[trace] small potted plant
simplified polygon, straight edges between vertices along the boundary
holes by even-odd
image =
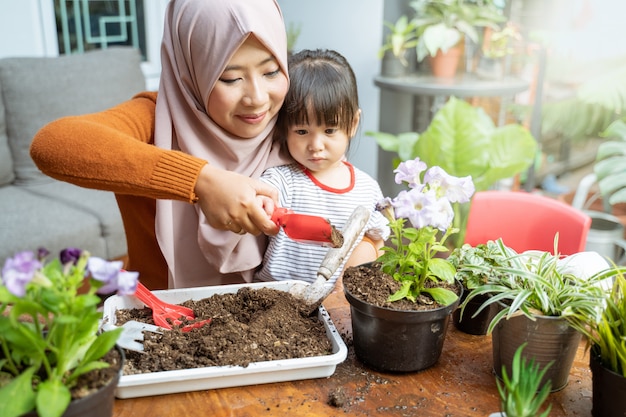
[[[405,15],[401,15],[395,23],[387,22],[383,24],[389,29],[389,33],[386,35],[385,42],[379,50],[378,55],[382,62],[381,75],[391,77],[405,75],[409,66],[409,62],[407,59],[407,53],[417,45],[417,41],[414,22]]]
[[[424,369],[434,364],[440,356],[450,313],[457,307],[462,288],[455,280],[455,267],[442,256],[449,251],[444,242],[457,231],[452,225],[454,214],[452,204],[465,204],[474,192],[474,187],[470,177],[458,178],[449,175],[439,167],[427,168],[425,163],[417,158],[401,163],[395,171],[397,183],[407,182],[409,189],[403,190],[393,199],[386,198],[378,207],[388,219],[391,232],[390,239],[382,249],[384,253],[375,263],[346,269],[343,278],[345,296],[351,306],[351,314],[355,352],[363,362],[376,369],[386,371],[414,371]]]
[[[516,349],[513,360],[511,370],[511,376],[508,375],[506,368],[502,368],[502,383],[496,378],[496,382],[500,398],[501,412],[493,413],[488,417],[548,417],[552,407],[551,403],[540,415],[541,408],[550,393],[551,381],[542,382],[545,375],[552,362],[542,368],[533,358],[528,359],[522,355],[523,350],[527,344],[522,344]]]
[[[590,366],[592,374],[592,387],[593,397],[592,416],[597,417],[612,417],[623,416],[626,409],[626,350],[626,279],[624,275],[626,268],[616,266],[614,280],[611,290],[607,295],[599,319],[589,318],[591,320],[576,322],[576,328],[587,337],[590,348]]]
[[[463,303],[468,294],[474,289],[492,280],[491,275],[499,273],[493,267],[509,266],[508,258],[501,249],[502,241],[498,240],[475,246],[466,244],[454,249],[447,260],[456,268],[456,279],[463,284],[463,295],[460,302]],[[492,319],[498,311],[497,305],[492,304],[478,312],[479,308],[490,295],[485,294],[474,298],[466,305],[462,315],[460,309],[455,310],[453,317],[453,322],[458,329],[466,333],[476,335],[485,335]],[[464,265],[482,265],[486,268],[478,270],[474,268],[466,269]]]
[[[537,357],[542,367],[552,360],[556,361],[544,378],[552,380],[553,391],[561,390],[567,383],[569,374],[582,334],[578,331],[579,325],[597,317],[602,306],[607,282],[615,275],[615,271],[609,267],[605,259],[595,252],[584,252],[561,258],[548,252],[532,251],[517,254],[510,248],[500,245],[503,255],[510,254],[509,259],[510,266],[494,267],[498,274],[491,274],[488,282],[472,290],[460,308],[464,309],[476,296],[489,294],[481,308],[494,304],[498,305],[499,311],[492,320],[487,331],[492,337],[494,368],[498,376],[502,377],[500,370],[504,364],[510,369],[515,347],[525,342],[529,343],[524,355]],[[480,265],[466,265],[466,268],[482,271],[488,269]]]
[[[520,32],[513,23],[508,22],[505,26],[498,29],[486,28],[484,37],[481,49],[481,53],[476,70],[476,74],[483,79],[501,79],[504,75],[504,57],[511,55],[515,52],[514,44],[522,39]]]
[[[0,288],[0,415],[7,417],[35,414],[45,417],[58,417],[75,406],[92,416],[111,416],[113,411],[114,389],[121,372],[122,355],[115,356],[116,370],[100,383],[100,390],[78,400],[82,379],[91,373],[109,368],[111,364],[103,359],[114,347],[122,329],[106,332],[98,332],[102,315],[99,311],[100,298],[97,293],[108,294],[116,291],[120,294],[131,294],[135,291],[138,273],[121,271],[122,262],[108,262],[100,258],[90,257],[88,252],[71,248],[62,251],[59,258],[46,263],[47,251],[41,249],[37,254],[29,251],[20,252],[7,260],[2,270],[2,281]],[[97,401],[93,409],[88,406],[89,401]]]
[[[497,30],[498,24],[506,20],[501,11],[497,8],[492,0],[415,0],[409,4],[415,11],[415,17],[414,22],[416,27],[418,40],[416,48],[417,60],[421,62],[428,56],[434,58],[447,60],[444,55],[454,51],[454,57],[450,62],[451,66],[447,69],[440,68],[438,64],[431,61],[434,76],[450,77],[455,75],[461,53],[461,41],[467,38],[477,45],[479,38],[478,28],[491,27]]]

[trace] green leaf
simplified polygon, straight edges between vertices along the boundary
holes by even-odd
[[[450,305],[456,301],[458,297],[455,293],[447,289],[443,288],[439,288],[435,287],[436,288],[424,288],[423,291],[429,293],[435,301],[444,306]]]
[[[0,389],[0,415],[4,417],[15,417],[20,416],[34,409],[35,407],[35,394],[32,388],[32,378],[35,371],[35,367],[31,367],[24,371],[9,383]]]
[[[114,330],[104,332],[99,335],[90,347],[85,356],[83,361],[88,361],[97,360],[101,358],[114,347],[123,330],[121,327]]]
[[[401,299],[406,298],[411,299],[410,292],[411,287],[414,281],[406,280],[407,281],[402,281],[402,285],[400,289],[393,294],[389,296],[388,301],[390,302],[397,301]],[[416,300],[413,297],[412,301]]]
[[[37,407],[37,411],[40,417],[61,417],[71,402],[71,394],[69,389],[59,380],[47,380],[39,384],[36,401]]]
[[[450,283],[454,282],[456,271],[453,265],[449,263],[446,259],[438,258],[434,258],[429,261],[428,267],[431,273],[436,277],[446,282]]]

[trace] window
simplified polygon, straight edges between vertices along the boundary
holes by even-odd
[[[54,0],[59,54],[81,53],[93,49],[104,49],[110,46],[126,45],[138,48],[142,51],[143,60],[147,60],[146,33],[144,21],[144,0]]]

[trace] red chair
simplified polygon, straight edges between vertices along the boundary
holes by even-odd
[[[466,231],[465,242],[473,246],[492,240],[502,239],[504,244],[518,252],[529,250],[540,250],[553,253],[555,235],[558,231],[558,253],[562,256],[584,251],[587,237],[591,224],[591,218],[586,214],[563,202],[548,197],[519,191],[482,191],[475,194],[471,204]]]

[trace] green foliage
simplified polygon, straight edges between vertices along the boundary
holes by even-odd
[[[423,291],[429,293],[433,299],[442,305],[451,305],[458,297],[454,292],[441,288],[427,288],[425,285],[428,280],[435,282],[444,281],[453,284],[455,276],[455,268],[445,259],[435,257],[439,253],[443,253],[449,250],[445,245],[446,239],[457,230],[450,228],[438,240],[439,230],[429,226],[417,229],[412,227],[405,227],[406,218],[398,218],[389,222],[391,233],[390,239],[391,245],[382,247],[384,254],[378,259],[382,264],[382,270],[392,276],[402,284],[401,289],[390,296],[389,301],[391,302],[406,298],[414,302]]]
[[[518,124],[513,124],[497,127],[481,108],[474,107],[462,100],[451,97],[448,101],[435,115],[427,130],[421,134],[415,133],[392,134],[367,131],[366,135],[374,137],[381,148],[399,154],[397,162],[409,160],[418,157],[429,166],[439,166],[449,174],[458,177],[471,176],[477,191],[487,190],[499,180],[512,177],[526,170],[534,161],[537,149],[536,141],[524,127]]]
[[[391,51],[392,54],[401,61],[404,66],[408,66],[406,55],[407,50],[416,46],[417,42],[415,30],[416,28],[414,22],[409,20],[406,15],[402,15],[396,22],[395,24],[388,22],[384,22],[385,26],[391,31],[387,35],[385,43],[382,46],[379,51],[379,58],[382,58],[387,51]]]
[[[494,267],[510,266],[508,260],[508,256],[502,253],[499,245],[503,243],[501,240],[496,241],[489,241],[484,244],[480,244],[474,247],[468,244],[462,246],[454,249],[447,259],[456,269],[456,279],[463,283],[464,288],[472,290],[494,279],[493,276],[499,273]],[[485,267],[480,269],[476,268],[465,268],[465,265],[471,265]]]
[[[608,201],[612,205],[626,202],[626,119],[621,119],[613,122],[605,131],[601,133],[602,136],[615,139],[603,143],[599,146],[594,167],[594,172],[597,178],[599,187],[602,195],[608,197]]]
[[[578,322],[576,328],[586,336],[592,346],[592,354],[599,354],[602,365],[615,373],[626,377],[626,279],[624,275],[626,268],[618,268],[615,272],[613,285],[611,290],[607,295],[599,319]]]
[[[502,367],[502,383],[496,378],[496,382],[501,401],[501,411],[506,413],[507,417],[548,417],[552,406],[551,404],[543,413],[539,414],[540,409],[550,393],[551,385],[550,380],[541,386],[542,379],[549,368],[552,364],[552,361],[542,369],[532,358],[529,360],[521,354],[527,343],[525,343],[518,347],[514,355],[511,371],[511,376],[508,375],[505,366]]]
[[[543,138],[558,136],[574,141],[596,136],[622,115],[626,107],[626,57],[607,58],[600,61],[576,61],[569,53],[560,55],[550,54],[547,67],[546,85],[567,86],[571,94],[563,97],[563,90],[557,90],[559,98],[544,100],[541,107],[541,130]],[[531,106],[521,105],[513,105],[514,113],[520,118],[526,118],[532,109]],[[548,46],[549,50],[554,51],[555,46]]]
[[[616,271],[611,268],[600,270],[588,277],[582,277],[565,271],[557,256],[542,251],[531,251],[519,254],[499,242],[498,246],[502,255],[508,257],[509,266],[466,265],[465,269],[480,273],[490,274],[488,281],[472,290],[468,295],[461,307],[463,311],[470,300],[479,295],[486,294],[491,296],[480,306],[478,313],[492,303],[500,303],[502,308],[493,319],[488,328],[490,334],[500,320],[521,313],[534,321],[533,313],[564,318],[574,327],[578,329],[582,323],[597,319],[605,296],[602,286],[603,281],[615,275]]]
[[[427,56],[435,56],[439,50],[445,52],[462,40],[464,36],[478,44],[479,39],[478,28],[491,27],[497,30],[498,24],[506,20],[500,10],[489,0],[478,1],[460,0],[415,0],[409,4],[415,11],[414,23],[416,27],[418,40],[416,48],[418,62],[423,60]]]

